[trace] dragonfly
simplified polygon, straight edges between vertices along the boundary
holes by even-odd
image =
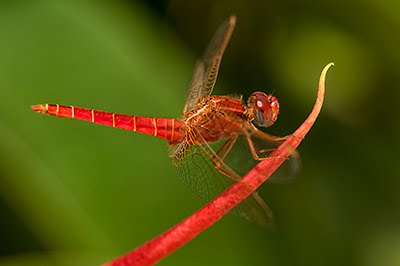
[[[272,95],[261,92],[253,92],[245,104],[241,96],[221,96],[211,95],[215,84],[223,55],[233,32],[236,22],[236,16],[231,16],[223,22],[214,35],[200,60],[196,63],[194,72],[189,86],[187,100],[184,106],[181,119],[140,116],[126,115],[79,107],[56,104],[39,104],[31,107],[35,112],[63,118],[70,118],[87,121],[98,124],[146,134],[166,140],[169,145],[169,153],[178,176],[192,191],[205,201],[210,201],[233,183],[241,182],[241,175],[228,164],[227,159],[240,136],[246,144],[254,162],[270,159],[269,154],[274,148],[260,149],[256,144],[255,139],[268,143],[272,143],[271,147],[277,147],[286,137],[278,137],[264,132],[256,127],[268,127],[274,124],[277,119],[279,111],[279,104],[277,98]],[[274,223],[272,211],[261,197],[257,193],[253,193],[248,198],[233,209],[233,213],[263,227],[271,227]]]

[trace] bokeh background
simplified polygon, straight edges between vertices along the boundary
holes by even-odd
[[[180,0],[160,1],[0,1],[0,265],[98,265],[124,253],[154,237],[200,208],[203,204],[174,176],[167,153],[167,144],[159,139],[78,121],[37,115],[30,110],[30,105],[47,102],[74,105],[137,115],[180,117],[193,66],[220,23],[231,14],[237,14],[237,27],[225,54],[215,94],[243,93],[246,98],[255,89],[274,93],[280,101],[281,111],[278,121],[268,132],[278,135],[290,134],[303,122],[313,105],[320,71],[330,60],[336,63],[328,74],[326,101],[321,116],[299,148],[303,166],[295,182],[287,185],[265,184],[259,191],[274,211],[278,228],[276,232],[269,232],[234,216],[227,216],[188,244],[164,260],[158,265],[400,265],[400,201],[399,138],[400,2],[388,0],[326,1],[244,1],[186,1]]]

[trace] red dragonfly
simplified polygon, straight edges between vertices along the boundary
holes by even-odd
[[[226,160],[239,136],[244,137],[254,162],[270,158],[268,155],[271,149],[258,149],[254,141],[256,139],[277,145],[285,139],[267,134],[256,128],[255,124],[261,127],[271,126],[277,119],[279,108],[278,100],[273,96],[260,92],[253,92],[245,105],[241,97],[215,96],[211,94],[217,79],[218,72],[223,54],[235,27],[236,17],[232,15],[221,25],[215,34],[201,59],[197,62],[189,88],[187,100],[183,110],[183,115],[181,119],[134,116],[77,107],[54,104],[43,104],[31,106],[33,110],[39,113],[60,117],[77,119],[154,136],[167,140],[170,146],[169,154],[180,178],[190,189],[204,200],[209,201],[233,183],[241,181],[241,176],[227,164]],[[263,227],[271,225],[273,220],[272,212],[262,198],[254,193],[234,209],[234,213]],[[217,142],[218,149],[214,147]]]

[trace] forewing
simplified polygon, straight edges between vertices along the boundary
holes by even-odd
[[[192,109],[197,104],[199,99],[211,93],[216,81],[223,54],[232,34],[235,26],[236,18],[235,16],[231,16],[220,26],[210,42],[206,50],[201,59],[197,62],[191,82],[189,86],[188,97],[184,109],[184,113]]]

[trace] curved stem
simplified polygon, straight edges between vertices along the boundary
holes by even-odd
[[[262,161],[253,168],[242,180],[244,182],[236,183],[222,193],[216,198],[198,211],[180,223],[171,228],[159,236],[149,241],[125,255],[110,262],[104,264],[103,266],[115,266],[152,265],[165,257],[195,237],[204,230],[220,219],[233,208],[245,199],[273,174],[277,169],[290,155],[297,147],[313,125],[321,109],[323,102],[325,90],[325,79],[327,71],[334,63],[330,63],[322,71],[319,82],[317,99],[313,109],[309,116],[297,130],[270,155],[271,159]],[[247,184],[244,187],[243,183]]]

